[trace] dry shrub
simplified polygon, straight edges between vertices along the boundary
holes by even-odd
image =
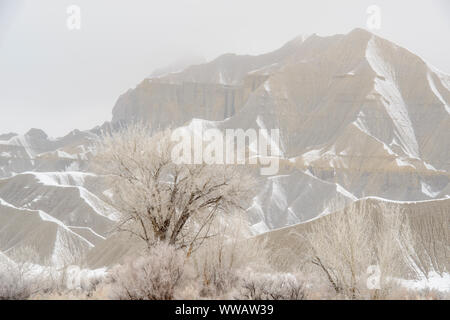
[[[244,221],[236,215],[225,221],[219,219],[212,224],[210,232],[212,236],[205,240],[197,250],[177,249],[176,246],[165,243],[160,243],[152,247],[142,256],[116,267],[109,272],[109,279],[97,289],[93,296],[95,298],[103,298],[106,294],[109,298],[120,299],[142,300],[146,299],[157,300],[214,298],[233,298],[240,289],[244,275],[251,269],[258,270],[265,270],[265,250],[261,243],[248,239],[248,230]]]
[[[129,261],[125,265],[118,267],[111,271],[112,293],[111,298],[115,299],[134,300],[171,300],[175,298],[175,293],[185,279],[181,279],[185,273],[185,253],[181,250],[177,250],[176,248],[165,243],[160,243],[148,249],[148,254]]]
[[[208,297],[215,297],[230,298],[235,290],[239,285],[243,272],[249,269],[256,270],[266,270],[266,252],[264,244],[248,238],[249,232],[248,226],[246,221],[245,221],[237,215],[228,217],[226,221],[218,221],[214,224],[212,232],[215,236],[210,238],[196,251],[191,255],[190,259],[201,287],[201,296]]]
[[[249,273],[247,277],[242,280],[240,292],[238,299],[261,300],[302,300],[306,299],[306,287],[303,281],[291,274],[275,274],[253,273]]]

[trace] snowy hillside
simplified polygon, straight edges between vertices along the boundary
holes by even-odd
[[[338,197],[346,203],[371,196],[396,202],[433,201],[450,197],[450,76],[435,69],[413,53],[362,29],[356,29],[346,35],[298,37],[274,52],[257,56],[226,54],[210,62],[191,66],[183,70],[147,78],[135,88],[120,96],[113,110],[112,125],[107,124],[88,131],[75,131],[62,138],[52,140],[41,130],[33,129],[24,135],[10,134],[0,135],[0,240],[0,251],[6,253],[14,247],[35,244],[42,257],[57,262],[67,255],[79,255],[102,243],[118,215],[106,203],[107,192],[101,188],[101,178],[90,173],[89,161],[94,151],[94,143],[101,133],[137,120],[149,122],[154,128],[187,126],[191,131],[203,128],[280,129],[280,171],[276,176],[258,177],[260,189],[247,213],[256,234],[301,223],[329,212],[328,203]],[[439,202],[439,210],[449,211],[449,201]]]

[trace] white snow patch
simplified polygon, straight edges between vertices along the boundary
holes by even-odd
[[[107,189],[109,190],[105,190],[103,193],[103,195],[104,195],[109,198],[112,199],[114,194],[113,195],[113,190],[111,189]]]
[[[305,163],[307,165],[308,165],[312,162],[321,158],[322,152],[323,149],[316,149],[314,150],[308,151],[301,155],[301,157]]]
[[[358,198],[350,192],[348,191],[343,187],[340,184],[336,183],[336,188],[337,192],[338,192],[354,201],[358,200]]]
[[[425,167],[430,170],[437,171],[438,171],[435,167],[428,163],[424,161],[424,163],[423,161]]]
[[[430,272],[427,277],[423,275],[417,280],[411,280],[399,279],[397,280],[400,284],[409,289],[415,290],[432,289],[437,290],[443,292],[450,292],[450,274],[446,273],[440,275],[435,272]]]
[[[254,234],[261,234],[270,231],[270,230],[267,226],[264,221],[261,221],[257,223],[252,225],[251,228]]]
[[[83,186],[85,181],[86,177],[94,177],[94,174],[79,172],[44,172],[46,173],[38,172],[25,172],[22,174],[29,174],[34,176],[41,184],[49,186],[68,187],[79,186]]]
[[[94,231],[93,229],[88,227],[72,226],[68,226],[68,228],[73,229],[79,229],[86,230],[90,232],[96,236],[104,240],[105,240],[107,239],[103,236]]]
[[[369,196],[365,197],[359,199],[361,200],[371,199],[375,200],[382,201],[390,203],[409,204],[425,203],[429,202],[442,201],[448,201],[449,197],[443,198],[434,199],[426,200],[406,201],[397,200],[393,200],[375,196]]]
[[[72,155],[66,152],[60,150],[56,150],[56,152],[55,152],[57,156],[57,157],[62,158],[71,159],[75,159],[76,161],[77,157],[76,155]]]
[[[422,181],[421,182],[421,189],[422,193],[423,193],[428,196],[432,198],[434,198],[439,195],[440,192],[439,191],[435,192],[433,192],[431,186],[426,183]]]
[[[408,166],[413,168],[415,169],[417,168],[413,165],[400,158],[397,158],[395,159],[398,166],[401,167]]]

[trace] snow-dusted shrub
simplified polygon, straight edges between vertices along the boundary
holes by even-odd
[[[147,254],[132,260],[128,260],[125,264],[117,267],[111,271],[111,298],[115,299],[132,300],[171,300],[175,298],[175,293],[183,281],[182,277],[185,272],[185,254],[182,250],[178,250],[173,246],[164,243],[160,243],[149,249]]]
[[[261,300],[301,300],[306,299],[306,287],[303,281],[291,274],[277,274],[255,273],[249,273],[242,281],[238,299]]]

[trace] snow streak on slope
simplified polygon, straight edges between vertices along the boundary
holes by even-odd
[[[401,146],[404,152],[409,156],[413,158],[419,158],[419,149],[418,144],[412,123],[408,113],[408,108],[403,100],[402,95],[395,81],[394,69],[389,62],[384,60],[381,46],[373,35],[367,45],[366,56],[367,60],[374,71],[376,72],[377,76],[375,79],[375,90],[384,98],[382,102],[391,118],[396,128],[396,134],[401,143]]]
[[[25,246],[32,247],[42,257],[47,257],[53,265],[62,266],[64,262],[78,257],[87,250],[95,246],[84,238],[71,230],[59,220],[40,210],[31,210],[17,207],[0,199],[0,220],[2,224],[0,236],[0,248],[6,253],[11,250]],[[14,233],[21,237],[11,237]],[[50,250],[50,256],[45,255]],[[5,234],[11,236],[4,238]],[[2,227],[7,229],[1,231]]]
[[[35,155],[36,154],[28,142],[25,136],[21,135],[19,135],[17,136],[12,138],[9,143],[10,145],[19,147],[23,147],[29,158],[32,159]]]
[[[117,212],[110,206],[97,196],[94,192],[102,193],[103,189],[95,190],[100,179],[96,175],[78,172],[58,172],[42,173],[29,172],[16,175],[10,178],[0,179],[0,218],[7,226],[8,230],[0,228],[0,241],[5,235],[17,234],[25,240],[15,239],[15,247],[27,246],[31,241],[41,257],[47,259],[54,264],[58,265],[65,261],[78,258],[89,249],[104,241],[108,232],[112,230],[113,225],[118,217]],[[48,224],[56,224],[57,228],[52,227]],[[46,231],[42,233],[36,232],[41,229]],[[29,232],[31,227],[37,230]],[[40,222],[35,219],[39,217]],[[49,256],[50,247],[52,251]],[[39,239],[33,242],[34,238]]]
[[[30,174],[35,176],[38,180],[41,183],[48,186],[58,186],[62,187],[71,186],[83,186],[86,177],[94,177],[94,174],[79,172],[47,172],[43,173],[39,172],[25,172],[22,174]]]
[[[427,78],[430,88],[434,94],[440,101],[444,106],[446,111],[450,114],[450,106],[446,103],[444,99],[437,89],[430,73],[429,71],[427,74]]]
[[[92,178],[96,176],[94,174],[78,172],[53,172],[45,173],[25,172],[24,174],[29,174],[35,176],[40,183],[46,186],[68,188],[74,188],[78,189],[81,200],[82,199],[98,214],[116,222],[119,217],[118,213],[115,210],[84,187],[85,179],[88,177]]]
[[[118,221],[120,216],[119,217],[119,213],[110,206],[105,203],[96,196],[84,188],[82,187],[78,187],[80,192],[80,197],[97,213],[112,221]]]

